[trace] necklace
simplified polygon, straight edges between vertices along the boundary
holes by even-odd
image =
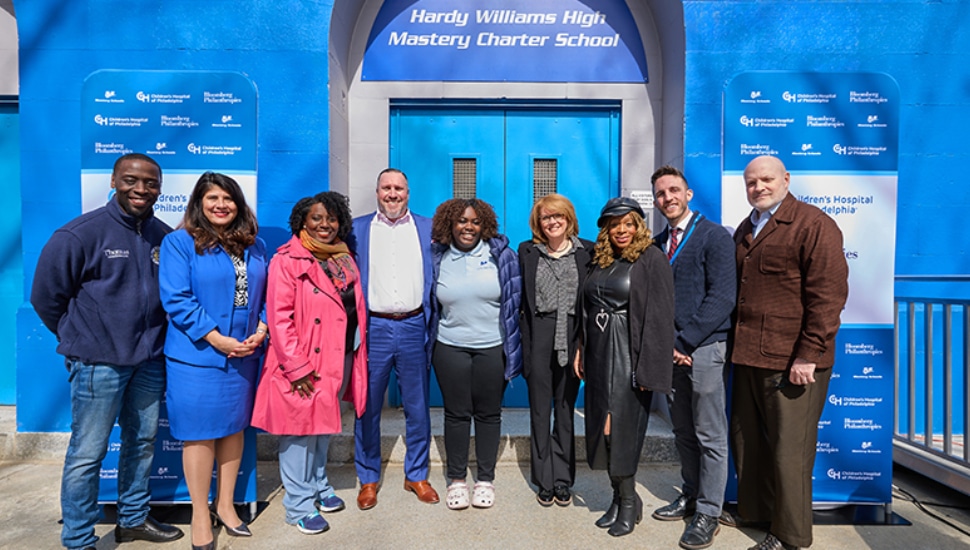
[[[570,248],[572,244],[571,239],[566,238],[562,244],[558,248],[554,249],[547,246],[547,251],[548,255],[554,258],[558,258],[564,255]]]
[[[605,302],[602,295],[603,285],[600,281],[596,281],[596,293],[601,305],[600,306],[600,311],[594,316],[594,321],[601,332],[604,332],[609,322],[610,316],[603,305]],[[602,271],[606,271],[601,278],[605,280],[611,278],[616,268],[617,260],[616,260],[606,269]]]

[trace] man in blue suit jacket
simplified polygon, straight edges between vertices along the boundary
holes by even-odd
[[[428,481],[430,437],[429,394],[429,372],[432,341],[430,337],[432,269],[431,246],[431,219],[414,214],[408,210],[409,187],[405,173],[389,167],[379,174],[376,193],[379,211],[355,219],[348,243],[356,258],[360,270],[362,287],[368,306],[368,396],[366,409],[355,425],[355,463],[361,486],[356,503],[362,511],[376,506],[380,479],[381,455],[381,412],[391,370],[396,373],[402,399],[406,423],[405,490],[414,492],[420,501],[433,504],[440,500]]]
[[[681,170],[664,165],[651,178],[656,206],[667,221],[667,228],[657,236],[655,243],[666,252],[673,270],[675,291],[675,348],[673,354],[673,395],[669,400],[676,444],[681,461],[683,483],[681,496],[669,505],[657,509],[652,516],[660,520],[677,520],[693,516],[678,544],[683,548],[692,550],[710,547],[718,530],[728,470],[728,430],[725,402],[724,371],[727,339],[736,293],[736,271],[732,237],[725,228],[692,211],[688,206],[693,194]]]

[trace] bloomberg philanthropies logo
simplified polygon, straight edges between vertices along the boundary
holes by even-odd
[[[831,443],[829,442],[824,442],[818,441],[816,447],[816,452],[819,454],[826,454],[839,453],[839,448]]]

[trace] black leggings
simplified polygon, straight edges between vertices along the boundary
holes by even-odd
[[[474,417],[475,425],[478,481],[493,481],[501,430],[501,405],[505,387],[503,350],[501,345],[483,349],[462,348],[436,342],[432,362],[437,380],[442,393],[445,416],[444,426],[445,448],[447,459],[447,475],[449,480],[466,478],[467,472],[471,422]]]

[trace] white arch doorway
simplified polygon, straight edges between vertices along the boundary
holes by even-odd
[[[368,37],[383,0],[345,0],[335,3],[330,30],[330,188],[348,193],[354,213],[364,213],[374,209],[374,181],[378,172],[389,164],[391,100],[423,100],[432,99],[465,100],[499,99],[508,100],[612,101],[620,104],[620,193],[629,195],[631,191],[650,190],[649,176],[658,165],[665,163],[683,164],[683,91],[684,39],[682,3],[678,0],[626,0],[644,47],[651,82],[643,84],[484,82],[378,82],[361,80],[362,63]]]

